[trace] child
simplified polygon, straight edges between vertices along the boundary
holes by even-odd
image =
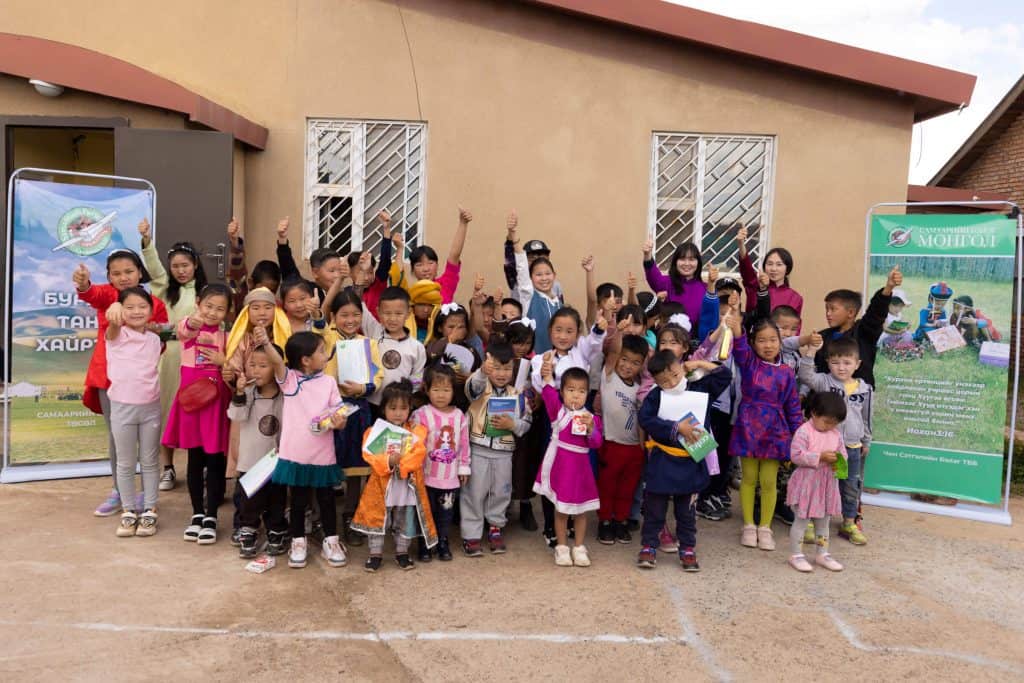
[[[223,382],[221,368],[225,365],[226,336],[221,326],[229,310],[231,293],[227,287],[217,283],[207,285],[199,294],[196,310],[178,324],[177,336],[181,343],[181,388],[173,401],[161,443],[171,448],[188,449],[187,481],[193,514],[183,539],[203,545],[216,543],[217,534],[217,510],[224,497],[229,427],[225,413],[231,395]],[[206,497],[204,506],[204,473]]]
[[[524,247],[522,257],[517,256],[517,250],[520,240],[517,233],[518,223],[518,215],[514,209],[508,214],[506,224],[507,232],[504,247],[504,263],[503,268],[507,284],[511,292],[515,292],[523,272],[527,272],[530,264],[538,258],[550,258],[550,250],[544,242],[536,239],[527,241]],[[555,298],[563,299],[563,291],[560,283],[555,281],[552,292]],[[524,313],[520,309],[519,316]]]
[[[480,366],[481,360],[476,351],[466,342],[469,326],[469,315],[465,308],[455,303],[442,305],[434,321],[433,342],[428,345],[426,349],[428,363],[442,362],[452,367],[456,379],[454,401],[459,410],[464,411],[469,407],[465,392],[465,383],[470,373],[474,371]],[[452,355],[450,346],[461,347],[469,352],[469,356],[462,358]]]
[[[460,488],[470,475],[471,465],[469,442],[469,424],[465,414],[453,405],[457,382],[455,371],[447,365],[436,363],[427,367],[422,385],[429,402],[413,413],[410,422],[426,427],[426,458],[424,466],[424,480],[437,535],[437,549],[439,560],[452,561],[448,537]],[[432,561],[431,549],[420,542],[418,558],[422,563]]]
[[[542,406],[529,378],[536,324],[532,319],[519,317],[511,320],[506,328],[505,339],[513,351],[513,383],[525,399],[525,410],[529,413],[530,427],[526,435],[516,438],[516,444],[512,459],[512,499],[519,501],[519,520],[522,530],[533,532],[538,529],[531,502],[534,496],[533,485],[543,454],[543,448],[537,445],[541,429],[535,424]],[[517,383],[522,378],[523,384]]]
[[[673,502],[680,563],[684,571],[695,572],[700,570],[696,554],[696,522],[695,511],[699,492],[707,486],[709,479],[708,465],[705,460],[695,461],[680,443],[680,437],[688,442],[695,440],[705,428],[692,426],[683,415],[670,414],[669,400],[662,408],[663,398],[670,397],[674,403],[687,391],[705,393],[710,397],[720,394],[731,381],[732,375],[728,368],[721,367],[709,372],[699,380],[691,383],[685,379],[686,371],[679,357],[668,349],[657,351],[647,363],[656,385],[644,400],[638,415],[640,426],[648,436],[648,460],[644,475],[644,493],[642,537],[642,547],[636,561],[639,568],[654,568],[666,521],[668,504]],[[693,416],[703,425],[707,425],[707,413]]]
[[[332,349],[324,373],[337,381],[339,361],[335,352],[339,340],[354,341],[365,340],[369,354],[369,377],[366,383],[347,381],[338,385],[343,402],[357,409],[350,415],[345,428],[335,431],[334,439],[337,461],[346,481],[346,494],[342,529],[347,543],[354,546],[362,545],[363,539],[358,534],[350,533],[350,521],[360,500],[361,486],[370,471],[362,457],[362,435],[372,422],[368,399],[382,383],[383,371],[377,342],[361,334],[363,303],[351,288],[342,288],[339,279],[328,293],[324,303],[324,321],[330,319],[334,323],[321,332],[327,348]]]
[[[588,567],[591,563],[585,544],[587,513],[600,507],[598,491],[589,459],[589,449],[600,448],[602,441],[602,424],[600,418],[585,410],[584,405],[589,393],[589,380],[587,371],[579,367],[570,367],[562,372],[560,390],[555,389],[555,353],[551,351],[544,354],[539,370],[544,383],[541,394],[551,426],[552,434],[534,484],[534,491],[548,499],[555,507],[554,524],[557,543],[554,549],[556,566]],[[575,544],[570,553],[567,541],[569,515],[575,515]]]
[[[795,520],[790,530],[791,555],[788,563],[799,572],[810,572],[814,569],[802,551],[802,544],[806,542],[805,531],[812,519],[816,533],[817,552],[815,563],[831,571],[841,571],[844,567],[830,556],[828,549],[830,516],[841,512],[840,495],[834,468],[843,445],[843,438],[836,426],[847,418],[846,403],[838,393],[825,391],[812,394],[808,401],[809,420],[799,427],[793,437],[791,447],[791,460],[797,468],[790,479],[786,502],[793,508]]]
[[[984,315],[980,309],[974,307],[973,298],[967,295],[962,295],[953,300],[951,316],[949,322],[958,328],[967,343],[979,347],[983,342],[990,341],[998,342],[1002,340],[1002,336],[989,318]],[[894,290],[894,302],[898,292],[903,290]]]
[[[771,522],[775,510],[777,494],[776,482],[780,462],[788,459],[791,436],[801,424],[802,418],[794,373],[780,361],[781,339],[778,330],[770,320],[762,319],[755,322],[749,332],[749,343],[741,328],[738,316],[728,315],[726,321],[734,336],[733,352],[736,364],[741,374],[741,397],[737,416],[729,444],[729,453],[741,458],[742,480],[740,490],[744,524],[741,539],[741,545],[770,551],[775,548]],[[760,524],[754,527],[755,494],[760,482]]]
[[[142,257],[146,267],[152,278],[150,285],[153,295],[166,302],[169,325],[175,326],[195,309],[196,293],[206,286],[207,280],[198,251],[190,242],[176,242],[167,253],[168,265],[172,275],[169,279],[150,236],[151,226],[144,217],[137,227],[141,236]],[[160,359],[160,380],[162,415],[162,424],[166,424],[167,417],[174,398],[179,388],[180,372],[180,343],[176,338],[165,341],[165,350]],[[159,490],[173,490],[177,477],[173,461],[173,451],[161,446],[160,458],[163,469],[160,479]]]
[[[786,305],[779,305],[771,312],[770,319],[778,328],[782,342],[781,356],[783,364],[796,371],[800,361],[800,340],[799,331],[801,327],[801,320],[795,309]]]
[[[848,477],[838,483],[842,498],[843,521],[838,534],[856,545],[864,545],[867,540],[861,529],[855,524],[861,495],[863,463],[870,447],[873,389],[866,381],[853,377],[860,363],[858,344],[852,339],[838,339],[828,346],[829,373],[814,373],[812,357],[823,341],[816,335],[801,361],[799,371],[800,382],[807,385],[813,392],[830,392],[844,398],[848,405],[845,418],[840,426],[848,465]]]
[[[406,323],[406,327],[415,333],[416,340],[425,345],[433,341],[433,332],[435,319],[439,312],[442,301],[440,284],[431,280],[422,280],[408,288],[410,298],[412,306],[412,313]]]
[[[348,264],[338,253],[328,248],[317,248],[310,254],[309,261],[311,271],[317,296],[322,300],[335,283],[343,280],[349,276]],[[300,278],[301,274],[292,255],[287,236],[290,223],[289,216],[278,221],[277,230],[278,241],[277,254],[281,276],[284,280]]]
[[[363,567],[367,572],[376,572],[381,567],[384,538],[389,529],[393,532],[396,551],[395,561],[402,570],[415,569],[408,552],[411,540],[417,536],[417,528],[422,530],[424,543],[428,549],[437,544],[437,537],[424,480],[427,429],[410,421],[412,386],[406,379],[386,386],[382,396],[382,420],[413,433],[412,443],[405,443],[399,451],[376,453],[367,450],[370,429],[366,432],[362,454],[372,471],[365,487],[352,523],[353,529],[369,536],[369,555]]]
[[[303,331],[312,331],[315,321],[319,320],[322,316],[320,300],[311,283],[301,278],[291,278],[283,283],[280,288],[280,296],[283,310],[288,320],[289,325],[287,331],[288,335]]]
[[[669,261],[672,269],[670,275],[664,275],[655,262],[653,252],[653,240],[649,238],[643,248],[643,265],[649,286],[656,292],[667,292],[667,302],[680,304],[691,320],[695,321],[699,320],[702,301],[705,295],[705,285],[701,279],[703,263],[699,248],[692,242],[681,243],[675,250]]]
[[[879,337],[878,346],[881,347],[892,344],[913,342],[913,336],[908,330],[909,322],[903,320],[902,315],[903,310],[912,303],[908,296],[902,288],[893,289],[892,295],[883,327],[883,334]],[[954,303],[954,316],[956,312],[956,302],[964,297],[959,297]]]
[[[226,351],[231,378],[244,373],[251,352],[255,345],[253,340],[256,328],[263,328],[272,342],[283,348],[291,332],[291,325],[285,312],[277,306],[277,298],[269,288],[258,287],[249,291],[243,301],[244,308],[238,315],[227,338]]]
[[[525,316],[535,321],[536,325],[534,349],[536,353],[544,353],[553,347],[548,331],[549,325],[555,313],[563,307],[563,299],[554,292],[555,271],[551,262],[545,257],[539,257],[526,265],[527,260],[521,249],[517,244],[516,249],[517,266],[521,269],[516,278],[518,285],[514,294],[525,312]]]
[[[95,516],[110,516],[122,510],[122,502],[116,485],[117,458],[113,434],[110,430],[110,404],[107,392],[109,386],[106,352],[106,333],[108,322],[105,314],[108,307],[118,300],[120,292],[130,287],[135,287],[150,280],[139,255],[129,249],[117,249],[107,255],[107,276],[110,284],[95,285],[91,282],[88,268],[81,263],[71,276],[79,298],[97,310],[98,326],[96,344],[91,357],[85,380],[85,389],[82,400],[84,405],[95,413],[102,413],[108,427],[108,452],[114,485],[108,497],[94,511]],[[151,323],[166,323],[168,319],[165,305],[158,298],[153,300]],[[141,507],[141,501],[136,501],[136,507]]]
[[[279,455],[271,480],[272,484],[287,485],[291,499],[289,515],[291,542],[288,565],[293,568],[305,568],[307,561],[307,540],[305,536],[305,512],[312,496],[318,505],[325,537],[322,544],[321,555],[331,567],[343,567],[347,563],[346,550],[338,538],[333,488],[342,478],[335,457],[332,436],[324,431],[313,432],[310,422],[330,410],[335,410],[328,422],[330,429],[336,431],[346,426],[346,415],[337,411],[341,403],[335,379],[323,373],[328,359],[323,339],[311,332],[300,332],[290,337],[285,347],[285,353],[290,369],[270,343],[264,328],[256,328],[255,333],[257,345],[262,346],[274,370],[274,375],[284,397]]]
[[[928,300],[928,306],[920,310],[918,327],[913,334],[914,341],[919,342],[924,341],[928,332],[936,330],[947,325],[948,321],[945,306],[955,292],[944,282],[936,282],[929,287]]]
[[[526,406],[524,398],[514,386],[515,372],[515,359],[511,346],[496,341],[490,346],[482,367],[472,374],[466,385],[466,394],[470,401],[468,417],[472,460],[472,473],[461,491],[461,526],[464,553],[469,557],[482,556],[481,535],[486,528],[491,553],[498,555],[507,551],[502,529],[506,526],[506,511],[512,499],[513,453],[516,447],[516,438],[525,436],[529,429],[532,417]],[[490,414],[490,398],[508,398],[515,402],[515,409],[510,413]]]
[[[793,257],[786,248],[777,247],[769,250],[762,261],[762,272],[768,280],[767,289],[770,300],[769,313],[774,311],[778,306],[788,306],[796,311],[798,320],[802,312],[803,299],[801,295],[789,286],[789,278],[793,269]],[[752,312],[756,307],[756,294],[762,287],[759,275],[755,270],[746,247],[748,231],[746,227],[741,227],[737,234],[739,265],[741,276],[746,293],[746,309]]]
[[[380,294],[375,317],[368,309],[364,300],[362,326],[368,338],[376,340],[383,370],[383,376],[369,400],[375,417],[380,417],[380,405],[384,386],[406,378],[412,383],[414,391],[420,388],[426,363],[426,352],[424,346],[412,336],[405,325],[410,314],[411,302],[408,292],[400,287],[387,287]]]
[[[474,218],[469,210],[459,207],[459,223],[454,235],[443,273],[438,277],[438,256],[434,249],[425,245],[420,245],[411,251],[409,258],[412,273],[418,282],[431,281],[438,283],[442,305],[452,302],[459,283],[461,266],[461,257],[465,242],[469,224]]]
[[[117,487],[124,497],[124,510],[116,533],[119,537],[155,535],[157,526],[156,508],[158,493],[160,422],[160,394],[157,368],[160,360],[161,344],[159,337],[147,329],[153,306],[150,294],[140,287],[127,287],[119,293],[118,301],[107,307],[106,353],[109,381],[110,421],[117,452]],[[135,506],[135,464],[141,466],[144,502],[141,510]]]
[[[599,453],[598,486],[600,500],[598,538],[601,544],[628,543],[632,540],[626,524],[629,517],[635,490],[641,479],[645,458],[641,442],[637,413],[639,406],[637,395],[640,379],[650,349],[643,337],[633,334],[619,335],[605,355],[603,371],[601,375],[600,403],[604,429],[604,439]]]
[[[888,274],[886,284],[874,294],[862,319],[856,319],[861,306],[861,295],[850,290],[834,290],[826,296],[826,319],[829,327],[819,333],[823,339],[824,345],[815,356],[816,372],[827,372],[827,347],[833,341],[842,337],[851,337],[858,343],[861,363],[855,376],[863,379],[874,388],[873,371],[877,342],[881,334],[893,290],[902,285],[903,276],[897,264]]]
[[[238,468],[239,479],[267,453],[280,445],[283,395],[274,378],[274,366],[265,348],[261,345],[252,352],[245,373],[235,378],[236,389],[227,413],[230,420],[240,424]],[[287,525],[283,514],[287,497],[287,488],[281,484],[268,482],[250,497],[242,489],[239,496],[238,513],[240,527],[239,544],[239,557],[252,558],[257,554],[257,539],[261,518],[266,530],[268,555],[284,554]],[[275,346],[274,351],[280,356],[284,351]]]
[[[282,279],[280,266],[275,261],[263,260],[256,263],[250,277],[245,264],[244,240],[241,234],[241,226],[234,216],[227,226],[229,251],[226,281],[232,292],[232,311],[238,313],[244,310],[244,299],[251,289],[264,287],[273,292],[277,292]],[[229,322],[235,322],[229,318]]]

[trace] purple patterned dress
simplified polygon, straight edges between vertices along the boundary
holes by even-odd
[[[738,336],[734,341],[733,354],[736,365],[742,376],[741,387],[741,399],[729,446],[730,453],[735,456],[785,461],[789,459],[791,438],[803,421],[795,375],[792,369],[780,362],[770,363],[759,358],[749,346],[744,336]]]

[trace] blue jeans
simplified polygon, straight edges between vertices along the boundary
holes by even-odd
[[[860,501],[862,486],[862,472],[863,468],[862,451],[860,447],[853,448],[847,447],[846,449],[848,464],[848,479],[838,481],[842,502],[842,514],[844,519],[852,519],[856,517]]]

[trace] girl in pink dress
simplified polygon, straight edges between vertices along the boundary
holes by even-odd
[[[224,498],[229,428],[226,412],[232,391],[222,382],[221,373],[226,361],[225,351],[227,336],[222,327],[230,305],[230,290],[222,284],[208,284],[199,294],[195,311],[178,323],[177,336],[181,346],[181,382],[170,410],[162,440],[164,447],[188,449],[187,481],[193,512],[190,522],[184,533],[184,540],[204,545],[216,543],[217,509]],[[195,391],[204,382],[213,385],[213,399],[200,406],[190,401],[182,402],[183,393]],[[206,499],[204,504],[204,479]]]
[[[600,507],[598,490],[588,452],[602,445],[602,425],[600,417],[585,410],[584,406],[589,390],[589,376],[586,370],[576,367],[567,368],[562,374],[560,391],[554,387],[554,354],[550,351],[544,354],[540,372],[544,381],[541,396],[551,423],[552,435],[534,484],[534,491],[550,500],[555,508],[555,565],[560,566],[590,566],[590,560],[585,546],[587,513]],[[570,552],[567,542],[567,523],[570,515],[574,515],[575,533],[575,545]]]
[[[841,497],[834,467],[839,455],[846,453],[842,435],[837,427],[846,417],[845,397],[829,392],[814,392],[808,400],[809,420],[798,428],[792,439],[790,458],[796,469],[789,481],[786,503],[792,507],[795,518],[790,532],[791,554],[788,562],[799,572],[811,572],[813,567],[801,550],[808,522],[813,520],[817,549],[815,563],[831,571],[841,571],[844,567],[828,553],[829,529],[829,516],[841,514]]]

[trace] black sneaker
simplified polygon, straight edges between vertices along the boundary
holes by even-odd
[[[352,515],[344,515],[342,521],[342,531],[344,540],[347,545],[356,547],[364,545],[364,535],[361,533],[351,528]]]
[[[287,551],[288,541],[285,532],[268,531],[267,536],[267,545],[266,550],[268,555],[275,556],[283,555]]]
[[[397,565],[403,570],[410,570],[414,569],[415,565],[408,553],[405,553],[396,555],[395,560]]]
[[[699,517],[713,521],[721,521],[725,519],[724,511],[716,505],[711,498],[699,500],[696,509],[696,513]]]
[[[437,546],[438,559],[445,562],[452,561],[453,557],[449,545],[449,540],[445,537],[440,539],[439,540]]]
[[[239,547],[241,544],[240,538],[241,534],[241,528],[234,528],[230,538],[230,542],[232,546]]]
[[[542,532],[542,536],[546,545],[552,550],[557,544],[557,540],[554,529],[547,528]]]
[[[640,520],[634,519],[628,519],[625,524],[627,530],[631,532],[635,532],[640,530]]]
[[[711,503],[715,505],[726,519],[732,517],[731,508],[731,501],[727,502],[725,497],[717,495],[711,495],[708,499]]]
[[[682,569],[686,572],[700,572],[700,567],[693,548],[685,548],[680,551],[679,556]]]
[[[652,569],[656,567],[656,549],[650,546],[643,546],[637,558],[637,566],[643,569]]]
[[[574,517],[570,517],[567,521],[567,539],[575,539]]]
[[[382,564],[382,556],[376,556],[370,555],[364,563],[364,570],[371,573],[377,572],[380,568]],[[407,554],[405,557],[408,558]]]
[[[600,522],[598,529],[598,539],[601,544],[608,545],[614,545],[616,538],[615,527],[615,523],[609,520]]]
[[[538,530],[538,525],[533,513],[532,506],[529,501],[522,501],[520,504],[520,510],[519,519],[521,527],[523,530],[532,532]]]
[[[727,509],[731,509],[732,505],[732,500],[731,495],[727,492],[724,493],[717,496],[717,497],[722,506]]]
[[[792,526],[794,519],[794,514],[791,508],[788,506],[782,505],[784,506],[777,506],[775,511],[774,518],[780,521],[787,526]]]
[[[630,544],[633,539],[629,531],[625,522],[615,523],[615,539],[618,543],[625,544]]]
[[[256,556],[257,552],[257,532],[253,529],[249,528],[239,529],[238,535],[239,541],[239,556],[242,558],[251,558]]]
[[[424,563],[428,563],[432,561],[432,553],[431,549],[427,547],[425,541],[421,539],[417,544],[417,560]]]

